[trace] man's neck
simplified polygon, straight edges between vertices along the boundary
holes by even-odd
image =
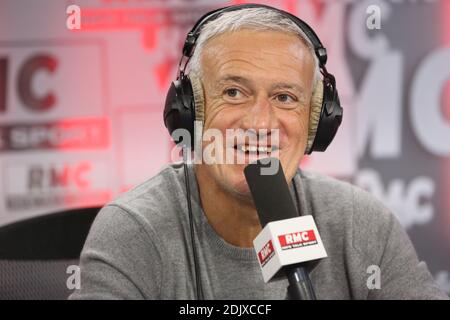
[[[261,230],[261,226],[259,220],[256,210],[251,200],[237,197],[226,191],[211,178],[200,165],[195,170],[198,183],[200,199],[201,205],[210,224],[219,236],[232,245],[240,247],[253,247],[253,241]]]

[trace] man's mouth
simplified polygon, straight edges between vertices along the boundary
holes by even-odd
[[[276,146],[268,145],[258,145],[240,144],[236,144],[234,147],[236,150],[247,154],[256,155],[266,155],[270,156],[271,153],[276,151],[280,149]]]

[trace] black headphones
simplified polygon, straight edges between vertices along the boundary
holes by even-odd
[[[343,111],[339,99],[334,76],[326,71],[325,65],[327,60],[327,52],[313,29],[303,21],[297,17],[285,11],[264,5],[253,4],[238,5],[230,6],[211,11],[202,16],[187,35],[182,51],[183,55],[180,61],[178,75],[176,81],[172,82],[166,97],[164,113],[164,123],[170,134],[177,129],[185,129],[190,133],[191,139],[191,143],[190,148],[194,148],[194,122],[196,118],[196,92],[189,76],[184,74],[187,63],[192,56],[202,27],[207,23],[214,20],[223,13],[233,11],[250,8],[265,8],[276,11],[292,21],[304,32],[313,45],[315,53],[319,62],[319,67],[323,77],[322,82],[323,93],[321,95],[319,104],[316,109],[311,106],[310,128],[308,134],[308,144],[305,153],[309,154],[313,151],[325,151],[328,146],[332,141],[342,121]],[[184,68],[181,68],[183,58],[188,58]],[[176,144],[182,141],[175,141]]]

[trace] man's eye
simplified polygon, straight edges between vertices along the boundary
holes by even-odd
[[[230,88],[230,89],[225,90],[225,94],[229,97],[235,98],[239,96],[240,92],[238,89],[234,88]]]
[[[295,98],[287,94],[278,94],[280,95],[276,95],[278,96],[276,97],[279,102],[286,103],[295,102],[296,100]]]

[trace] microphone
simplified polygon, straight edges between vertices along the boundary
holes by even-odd
[[[289,280],[288,294],[291,299],[300,300],[315,300],[316,296],[304,262],[328,257],[313,218],[311,215],[299,216],[293,202],[279,159],[275,158],[265,158],[246,166],[244,172],[263,229],[253,242],[257,254],[264,280],[266,283],[285,274]],[[267,175],[269,166],[274,166],[279,169]]]

